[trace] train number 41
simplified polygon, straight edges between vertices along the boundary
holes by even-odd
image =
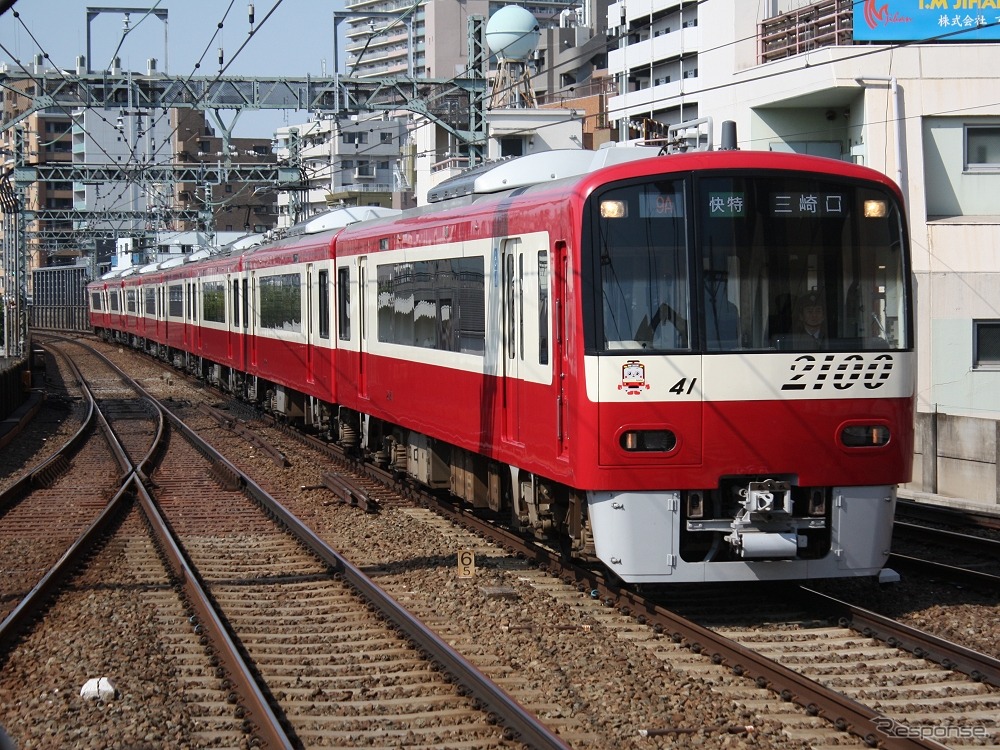
[[[679,395],[690,395],[694,389],[697,379],[698,378],[691,378],[689,384],[687,378],[682,378],[669,389],[669,392]]]

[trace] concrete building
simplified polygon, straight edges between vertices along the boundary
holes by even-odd
[[[876,4],[831,0],[810,3],[776,0],[749,8],[737,0],[624,0],[609,7],[609,23],[621,42],[610,55],[610,71],[626,86],[609,103],[609,116],[618,121],[620,132],[632,134],[699,117],[737,121],[740,148],[811,153],[865,164],[894,178],[901,185],[907,203],[915,285],[918,370],[917,458],[909,491],[935,493],[995,505],[1000,501],[1000,141],[1000,33],[996,27],[976,28],[1000,20],[1000,11],[968,2],[961,11],[943,8],[941,3],[897,0]]]
[[[539,43],[530,60],[531,82],[536,102],[547,109],[597,110],[596,104],[579,102],[593,94],[590,85],[593,73],[606,64],[606,0],[586,0],[570,10],[564,1],[519,3],[490,0],[436,0],[432,2],[401,3],[388,0],[362,0],[347,3],[347,11],[360,14],[348,20],[347,40],[348,44],[345,75],[361,77],[409,76],[442,79],[469,76],[469,20],[476,15],[486,20],[504,5],[522,5],[536,17],[540,32]],[[408,130],[417,202],[421,202],[428,189],[469,166],[469,148],[452,134],[424,118],[411,116]],[[490,157],[530,152],[531,148],[571,147],[602,142],[607,138],[587,135],[580,129],[600,120],[568,112],[561,118],[551,111],[533,119],[521,119],[516,139],[513,122],[519,118],[487,117],[495,122],[506,120],[505,144],[493,138],[486,147]],[[467,123],[470,102],[453,91],[433,104]],[[562,132],[562,122],[575,121],[571,133],[555,132],[545,136],[523,130],[535,120]],[[489,77],[496,74],[496,60],[490,62]],[[392,13],[391,17],[364,14],[373,12]]]
[[[283,163],[299,162],[300,177],[297,189],[279,191],[278,196],[278,226],[287,227],[337,206],[379,206],[389,208],[405,208],[413,205],[412,160],[406,145],[408,118],[367,115],[339,119],[324,118],[281,128],[276,133],[277,154]]]
[[[176,182],[153,190],[154,200],[162,200],[177,208],[202,211],[203,217],[199,222],[179,222],[164,228],[185,231],[196,230],[226,232],[261,233],[277,226],[276,197],[270,183],[245,181],[234,179],[212,183]],[[223,139],[206,120],[204,111],[189,109],[169,109],[171,151],[174,164],[185,165],[203,163],[215,165],[228,161],[245,165],[274,165],[278,160],[270,139],[259,137],[231,137],[226,148]]]

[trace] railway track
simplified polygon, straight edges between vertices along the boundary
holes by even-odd
[[[168,446],[160,440],[132,470],[121,491],[108,506],[122,513],[127,489],[135,494],[167,565],[170,580],[182,590],[191,618],[171,618],[157,642],[173,640],[177,626],[194,626],[217,684],[208,692],[225,694],[224,701],[209,697],[210,704],[230,704],[233,722],[254,746],[280,747],[366,745],[388,742],[431,747],[443,742],[470,747],[566,747],[562,741],[320,540],[168,412],[174,431]],[[3,624],[0,643],[16,644],[57,588],[40,598],[27,597]],[[154,501],[140,480],[151,472],[155,457],[159,482],[151,482],[160,498]],[[93,555],[94,534],[73,545]],[[68,578],[74,566],[66,564],[51,579]],[[14,646],[8,657],[18,667],[23,652]],[[101,524],[96,534],[110,534],[114,520]],[[3,690],[16,692],[18,686],[8,679]],[[60,619],[57,607],[45,620]]]
[[[5,567],[6,575],[0,599],[0,620],[9,615],[48,569],[56,562],[66,549],[98,516],[121,485],[121,478],[129,469],[128,451],[142,452],[151,446],[150,436],[158,431],[156,414],[148,402],[140,401],[130,404],[122,397],[124,384],[118,378],[106,377],[82,387],[85,416],[79,428],[72,437],[15,481],[11,481],[0,495],[0,534],[4,559],[12,561]],[[78,382],[82,382],[77,363],[67,358],[66,363]],[[99,406],[113,400],[116,406],[105,415]]]
[[[750,612],[743,627],[716,621],[710,610],[693,608],[680,618],[674,595],[667,597],[669,609],[577,569],[563,568],[558,556],[514,538],[501,536],[473,515],[442,503],[438,509],[472,530],[545,565],[549,572],[599,593],[605,604],[628,614],[716,663],[753,679],[755,686],[769,688],[773,693],[743,698],[743,705],[757,712],[774,706],[774,692],[784,702],[798,702],[809,716],[825,717],[833,732],[853,733],[866,744],[899,747],[937,747],[943,738],[950,746],[994,741],[998,735],[993,713],[1000,708],[1000,662],[807,589],[788,589],[800,608],[788,608],[780,598],[765,598],[766,606],[749,606],[759,591],[746,599],[738,595],[721,607],[726,612]],[[402,498],[373,492],[369,484],[378,472],[370,467],[356,467],[361,473],[350,479],[342,475],[334,492],[345,498],[378,495],[380,501],[396,507]],[[782,718],[796,728],[788,730],[815,743],[829,738],[821,724],[817,726],[793,711]],[[665,736],[685,732],[685,726],[654,730]],[[421,501],[429,506],[437,503],[427,495]],[[403,495],[414,495],[413,488],[404,488]],[[719,596],[718,588],[708,595]]]
[[[809,675],[809,665],[823,662],[818,653],[806,659],[797,677],[789,666],[795,648],[754,655],[770,648],[749,623],[744,634],[731,622],[713,622],[711,611],[684,619],[666,605],[620,589],[586,571],[558,568],[558,556],[499,535],[495,546],[486,543],[473,515],[458,511],[458,526],[432,512],[433,499],[413,500],[411,487],[402,496],[374,488],[371,471],[352,480],[341,476],[336,485],[354,487],[344,495],[322,479],[330,472],[329,459],[301,452],[283,431],[229,409],[247,430],[285,456],[290,465],[280,468],[270,452],[240,436],[247,449],[233,449],[238,464],[254,473],[294,513],[306,519],[319,535],[349,550],[355,563],[480,668],[570,739],[572,747],[665,746],[694,733],[710,744],[726,734],[755,734],[754,743],[766,746],[880,745],[887,747],[932,747],[996,741],[995,724],[974,718],[964,727],[951,721],[940,695],[938,719],[895,711],[886,684],[876,701],[862,686],[839,688],[837,679],[824,686],[823,675]],[[783,632],[781,644],[800,641],[799,652],[808,652],[810,638],[886,651],[924,666],[925,675],[947,674],[939,682],[956,696],[977,684],[988,691],[978,699],[991,708],[995,687],[963,678],[925,658],[906,657],[904,650],[886,647],[886,631],[861,624],[861,617],[816,604],[791,615],[791,623],[768,619],[764,631]],[[456,585],[453,575],[438,576],[438,591],[430,592],[423,574],[430,569],[454,570],[456,549],[474,549],[478,566],[474,583]],[[225,432],[230,430],[191,399],[190,406],[179,399],[185,420]],[[632,744],[621,739],[604,715],[611,706],[619,706],[619,723],[632,728]],[[659,685],[662,704],[655,708],[643,689]],[[490,631],[502,631],[504,647],[493,646]],[[900,695],[915,699],[917,687],[900,686]],[[372,502],[367,514],[356,500],[363,494]],[[881,678],[872,671],[869,688],[878,691]],[[744,606],[735,597],[726,601],[730,611]],[[583,650],[592,652],[591,665],[576,656]],[[853,671],[863,680],[864,665],[855,660]],[[385,526],[389,536],[377,535],[372,524]],[[530,613],[537,607],[548,614],[537,618]],[[601,657],[604,645],[619,644]],[[622,696],[610,698],[620,684]],[[896,636],[896,644],[913,647]]]
[[[894,525],[892,553],[889,564],[895,568],[915,576],[948,581],[957,586],[970,587],[994,595],[1000,593],[1000,518],[991,514],[946,508],[931,508],[921,504],[903,501],[899,504],[898,517]]]

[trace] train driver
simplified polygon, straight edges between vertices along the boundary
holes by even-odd
[[[824,301],[821,294],[818,290],[812,289],[797,302],[793,331],[795,348],[826,348],[827,342],[827,328]]]

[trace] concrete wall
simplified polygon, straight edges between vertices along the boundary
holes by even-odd
[[[917,417],[914,473],[912,482],[903,487],[908,490],[940,495],[995,507],[1000,505],[998,487],[1000,480],[998,453],[1000,425],[996,420],[920,412]]]

